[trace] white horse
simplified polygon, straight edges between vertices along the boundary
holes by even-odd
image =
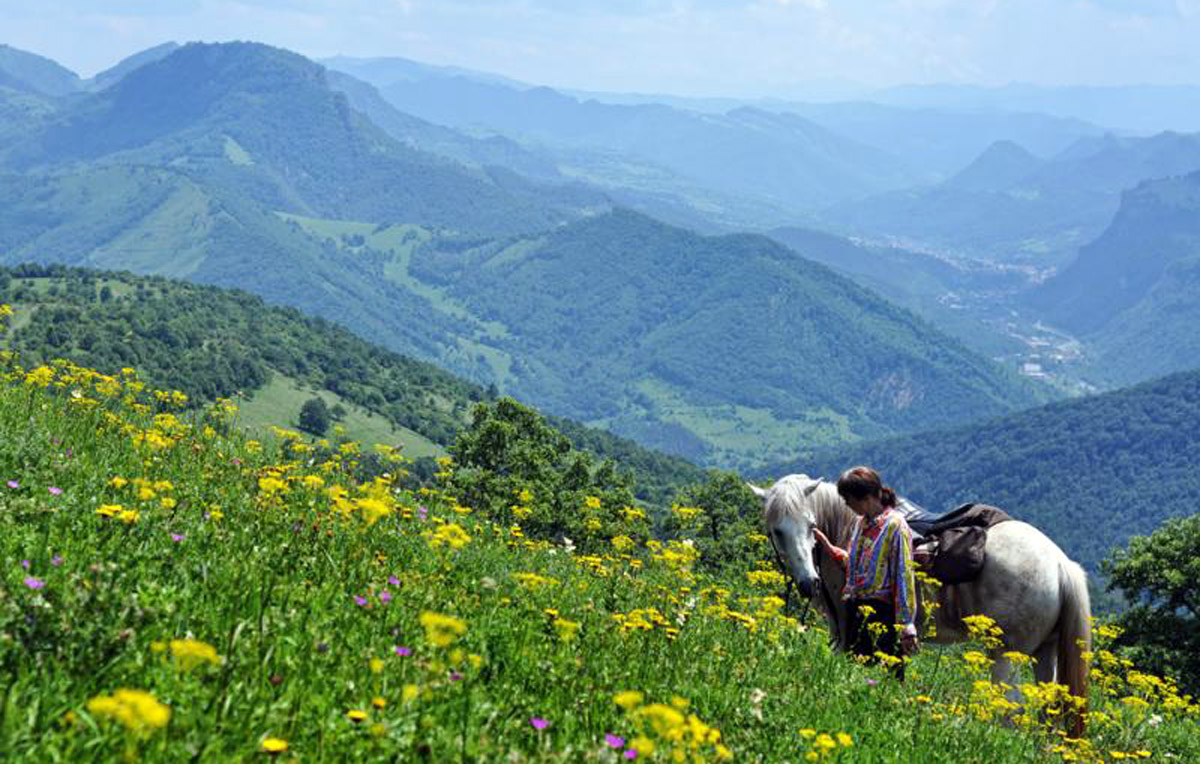
[[[1003,630],[1003,646],[993,651],[992,679],[996,682],[1008,682],[1014,668],[1002,653],[1013,651],[1033,656],[1036,680],[1065,684],[1072,695],[1087,699],[1088,669],[1082,655],[1091,645],[1090,606],[1084,571],[1042,532],[1027,523],[1012,520],[988,528],[984,565],[977,580],[940,587],[934,612],[935,633],[928,641],[943,643],[963,641],[969,636],[962,616],[986,615]],[[848,609],[841,596],[846,574],[827,554],[814,561],[814,528],[820,529],[836,547],[847,548],[856,516],[838,494],[834,484],[795,473],[777,481],[768,489],[749,486],[764,502],[767,535],[803,595],[817,600],[826,614],[833,639],[841,649],[848,649],[854,636],[848,633]],[[1073,734],[1082,734],[1082,716],[1075,715]]]

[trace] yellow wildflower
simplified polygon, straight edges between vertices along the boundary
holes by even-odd
[[[428,641],[437,647],[446,647],[452,644],[467,631],[467,623],[457,618],[428,611],[420,613],[419,620],[425,630]]]

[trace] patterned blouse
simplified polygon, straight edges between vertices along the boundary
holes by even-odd
[[[911,531],[903,516],[893,508],[888,509],[873,519],[858,517],[853,530],[848,550],[847,579],[843,592],[843,599],[867,599],[890,600],[894,603],[896,623],[907,625],[915,623],[915,586]]]

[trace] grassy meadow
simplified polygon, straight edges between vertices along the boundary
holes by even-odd
[[[235,427],[232,403],[185,409],[182,395],[147,389],[130,369],[112,378],[62,362],[28,369],[8,355],[0,384],[0,660],[0,751],[13,761],[562,762],[966,762],[1200,760],[1200,708],[1165,681],[1137,673],[1110,652],[1096,651],[1088,738],[1066,740],[1053,722],[1061,709],[1051,688],[1025,685],[1027,705],[1018,708],[986,679],[986,644],[951,650],[927,649],[911,663],[906,684],[830,651],[826,634],[811,615],[807,627],[783,609],[781,577],[770,568],[766,538],[754,534],[744,570],[717,579],[694,570],[695,553],[685,539],[635,543],[631,535],[570,540],[528,538],[519,525],[499,525],[436,487],[405,488],[403,453],[351,443],[325,451],[290,433],[261,444]],[[606,505],[597,498],[578,507],[605,523],[645,523],[641,509]],[[511,497],[518,518],[539,512],[527,494]],[[681,517],[703,520],[701,508],[675,507]]]

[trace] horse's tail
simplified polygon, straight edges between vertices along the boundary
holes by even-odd
[[[1083,653],[1091,650],[1091,619],[1090,602],[1085,573],[1079,565],[1068,560],[1060,562],[1060,608],[1057,628],[1059,635],[1056,676],[1059,682],[1066,684],[1071,695],[1080,699],[1078,708],[1069,715],[1072,736],[1078,738],[1084,734],[1084,718],[1087,708],[1089,669]]]

